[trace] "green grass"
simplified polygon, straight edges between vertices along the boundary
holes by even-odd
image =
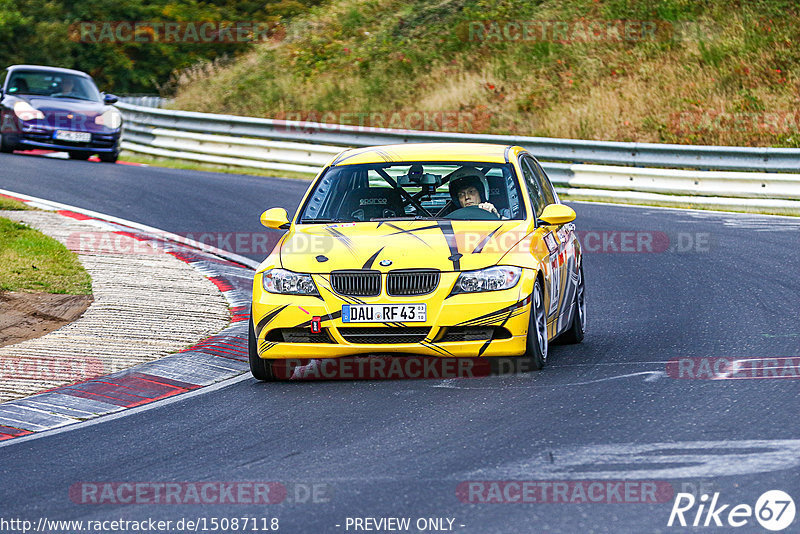
[[[123,151],[120,158],[125,161],[159,167],[178,169],[236,174],[243,174],[270,177],[276,177],[307,180],[313,179],[316,175],[303,173],[284,171],[272,171],[256,168],[235,166],[219,165],[170,158],[146,156],[126,151]]]
[[[502,2],[484,0],[332,0],[289,22],[296,30],[284,41],[259,45],[231,62],[199,65],[175,74],[176,109],[278,118],[288,114],[318,112],[455,112],[488,118],[445,130],[606,140],[749,146],[800,146],[796,112],[800,91],[800,9],[795,1],[771,0],[748,2],[669,0],[509,0]],[[539,22],[566,21],[575,29],[581,22],[640,21],[657,24],[656,38],[558,41],[552,34],[544,40],[477,39],[469,30],[476,23]]]
[[[16,200],[11,199],[7,197],[0,195],[0,210],[28,210],[32,209],[24,203]]]
[[[593,197],[589,195],[584,195],[572,196],[566,193],[559,193],[559,199],[563,201],[574,201],[600,203],[622,204],[640,206],[664,207],[669,208],[717,211],[733,213],[744,213],[800,217],[798,213],[783,209],[778,209],[747,207],[740,208],[709,206],[703,204],[687,203],[674,203],[660,202],[656,200],[647,200],[611,199],[603,197]]]
[[[79,262],[77,256],[59,242],[25,225],[0,217],[0,291],[17,291],[40,292],[63,294],[91,294],[91,279]]]

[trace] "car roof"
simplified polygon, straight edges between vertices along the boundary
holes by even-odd
[[[472,143],[404,143],[406,144],[387,145],[350,149],[343,152],[333,161],[331,165],[345,165],[360,164],[427,161],[436,162],[466,162],[507,163],[509,151],[516,153],[523,148],[503,145]]]
[[[14,70],[40,71],[55,72],[63,74],[70,74],[90,78],[92,77],[84,72],[76,70],[58,67],[53,67],[41,65],[13,65],[6,68],[10,72]]]

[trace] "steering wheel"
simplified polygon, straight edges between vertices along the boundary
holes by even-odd
[[[495,214],[476,206],[467,206],[456,210],[445,216],[446,219],[461,220],[499,220],[499,217]]]

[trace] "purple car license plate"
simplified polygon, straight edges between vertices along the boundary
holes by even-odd
[[[58,140],[76,142],[87,142],[91,141],[91,134],[87,132],[83,132],[64,130],[57,130],[54,135],[54,139]]]

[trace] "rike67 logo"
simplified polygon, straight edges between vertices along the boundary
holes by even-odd
[[[765,529],[772,531],[782,531],[792,524],[795,518],[796,511],[795,504],[791,496],[780,490],[770,490],[760,495],[753,508],[748,504],[723,504],[719,502],[720,492],[715,492],[709,500],[709,494],[702,494],[698,500],[690,493],[677,493],[667,525],[702,527],[716,526],[741,527],[750,523],[753,518]]]

